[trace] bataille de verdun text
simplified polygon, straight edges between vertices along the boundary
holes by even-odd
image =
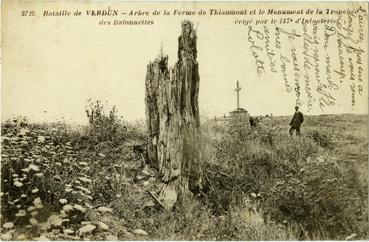
[[[119,14],[131,16],[146,16],[150,15],[150,12],[141,10],[137,10],[133,11],[123,12],[116,9],[109,9],[107,10],[86,10],[85,13],[88,16],[118,16]],[[239,10],[208,9],[207,11],[202,11],[202,14],[215,15],[242,15],[254,14],[258,13],[254,10],[245,9]],[[306,14],[307,9],[292,10],[286,9],[275,9],[272,8],[268,9],[262,10],[262,14],[277,15],[293,15]],[[325,10],[318,9],[314,10],[308,9],[310,10],[310,14],[314,13],[323,14],[351,14],[355,13],[360,10],[344,9],[323,9]],[[74,14],[70,11],[65,10],[51,11],[45,10],[43,13],[43,16],[71,16]],[[180,10],[174,10],[170,13],[173,15],[184,16],[197,15],[199,11],[189,10],[184,11]],[[161,13],[158,10],[157,13]]]

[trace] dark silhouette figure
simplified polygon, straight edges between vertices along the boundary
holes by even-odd
[[[249,118],[249,123],[251,127],[256,127],[257,124],[255,118],[251,116]]]
[[[289,132],[291,136],[293,135],[293,131],[296,130],[297,137],[301,135],[300,130],[301,124],[303,123],[304,119],[303,114],[299,111],[299,107],[297,105],[295,108],[295,113],[290,123],[291,128],[290,128]]]

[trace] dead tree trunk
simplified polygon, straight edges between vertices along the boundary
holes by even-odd
[[[188,21],[182,21],[182,33],[178,40],[178,58],[177,62],[173,68],[168,69],[168,56],[161,55],[152,63],[147,66],[146,87],[146,116],[148,131],[148,155],[150,160],[158,169],[164,184],[158,195],[158,199],[166,208],[171,209],[178,198],[178,195],[186,195],[189,191],[201,188],[201,168],[199,158],[199,110],[198,103],[199,83],[198,64],[196,60],[197,53],[196,44],[197,39],[195,30],[192,23]]]

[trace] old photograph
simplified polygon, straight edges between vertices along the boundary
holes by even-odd
[[[92,240],[109,241],[130,240],[245,241],[278,240],[368,240],[368,4],[364,2],[184,2],[69,1],[3,0],[1,6],[1,195],[0,240],[67,240]]]

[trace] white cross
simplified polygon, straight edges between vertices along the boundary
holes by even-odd
[[[239,83],[237,80],[237,86],[235,90],[237,93],[237,109],[239,109],[239,93],[241,89],[241,87],[239,87]]]

